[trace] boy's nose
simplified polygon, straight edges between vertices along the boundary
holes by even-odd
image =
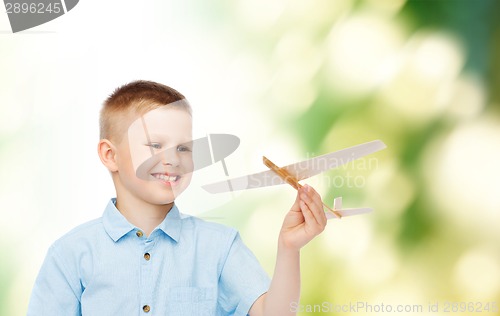
[[[168,149],[170,150],[165,150],[164,154],[162,156],[162,164],[165,165],[178,166],[180,161],[179,156],[177,150],[172,150]]]

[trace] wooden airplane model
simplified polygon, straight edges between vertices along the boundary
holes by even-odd
[[[280,168],[264,156],[262,161],[270,170],[218,182],[202,186],[207,191],[211,193],[218,193],[262,187],[287,183],[298,190],[301,186],[299,181],[326,171],[386,148],[386,144],[379,140],[369,142],[351,147],[289,165]],[[356,208],[342,209],[342,197],[334,198],[333,209],[328,206],[324,203],[322,204],[330,211],[326,214],[328,219],[361,214],[371,212],[372,208]]]

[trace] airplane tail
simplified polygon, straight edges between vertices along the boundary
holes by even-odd
[[[356,215],[368,213],[374,210],[371,208],[354,208],[342,209],[342,197],[338,197],[334,199],[333,208],[336,211],[343,217]],[[326,212],[327,219],[337,218],[335,215],[330,212]]]

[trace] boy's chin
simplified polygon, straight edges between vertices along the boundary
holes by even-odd
[[[165,206],[171,204],[175,202],[175,198],[152,198],[145,201],[151,204],[159,206]]]
[[[159,196],[161,195],[154,196],[150,196],[147,200],[148,203],[156,205],[168,205],[174,203],[179,194],[175,194],[175,195],[171,192],[166,196]]]
[[[151,188],[150,192],[143,192],[142,199],[149,204],[154,205],[163,206],[161,205],[166,205],[174,203],[175,199],[180,196],[180,194],[184,191],[181,187],[173,189],[171,188],[167,189],[163,188],[160,190],[156,187]]]

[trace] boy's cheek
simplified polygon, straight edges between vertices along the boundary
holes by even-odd
[[[181,177],[182,185],[180,187],[184,190],[190,183],[192,179],[192,172],[188,173],[185,173],[181,175]]]
[[[150,161],[152,157],[151,153],[146,146],[142,146],[145,148],[136,148],[132,150],[131,151],[131,157],[132,163],[134,170],[138,170],[143,164],[147,164],[149,159]]]
[[[191,157],[186,157],[186,158],[182,160],[183,169],[186,174],[192,174],[194,170],[194,163]]]

